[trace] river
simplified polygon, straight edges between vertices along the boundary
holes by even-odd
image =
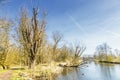
[[[80,68],[65,68],[62,74],[58,76],[56,80],[120,80],[120,65],[118,64],[114,64],[116,65],[103,63],[102,64],[100,63],[91,62],[80,66],[78,67]]]

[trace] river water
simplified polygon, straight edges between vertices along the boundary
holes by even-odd
[[[82,65],[78,68],[65,68],[62,74],[57,77],[57,80],[120,80],[120,65],[116,64],[115,65],[106,63],[101,63],[103,64],[99,63],[92,62]]]

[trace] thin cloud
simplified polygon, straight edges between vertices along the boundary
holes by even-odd
[[[84,28],[77,22],[73,16],[68,13],[67,14],[69,17],[79,30],[83,32],[85,36],[87,34]]]
[[[117,38],[120,38],[120,34],[119,34],[115,32],[109,31],[107,30],[106,32],[111,34]]]
[[[2,5],[8,3],[12,1],[8,0],[0,0],[0,2]]]
[[[116,38],[120,38],[120,34],[115,32],[103,29],[100,30],[103,31],[109,34],[111,34],[112,37]]]

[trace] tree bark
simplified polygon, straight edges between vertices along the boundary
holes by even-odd
[[[35,57],[30,57],[30,60],[29,69],[34,69],[36,62],[36,61]]]
[[[4,70],[6,69],[4,65],[1,65]]]

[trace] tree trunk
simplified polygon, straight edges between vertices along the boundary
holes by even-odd
[[[30,69],[34,69],[36,62],[35,58],[30,58],[29,70]]]
[[[1,65],[4,70],[6,69],[4,65]]]
[[[9,69],[11,67],[8,65],[7,64],[6,69]]]

